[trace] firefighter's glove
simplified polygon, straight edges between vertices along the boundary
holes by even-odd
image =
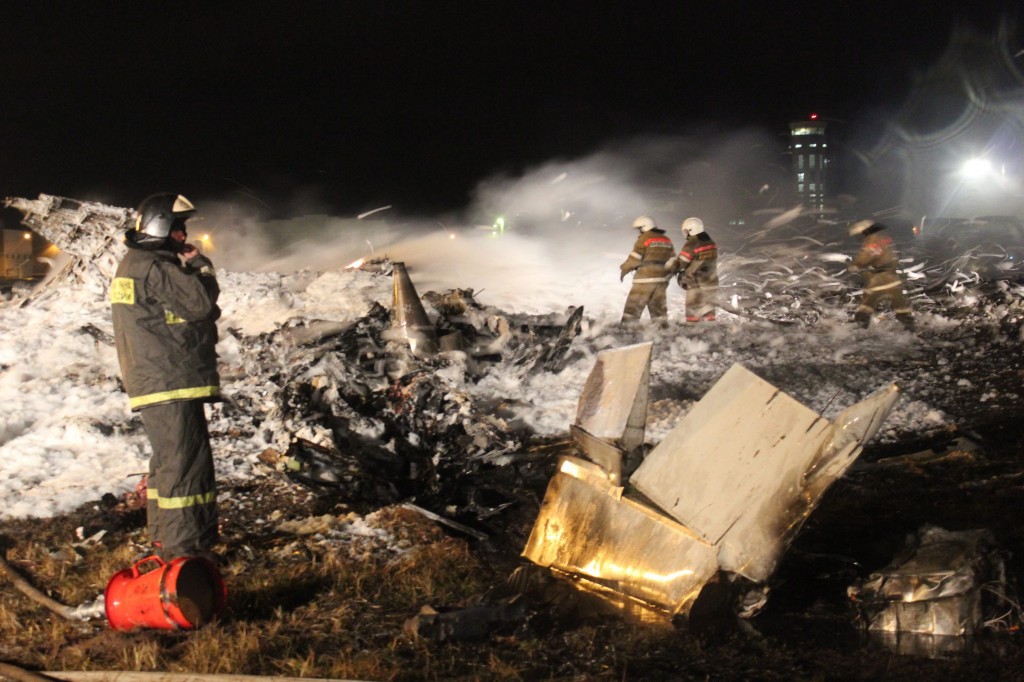
[[[689,278],[685,277],[684,273],[679,273],[676,279],[679,286],[684,289],[687,289],[689,284]]]
[[[847,265],[847,269],[849,273],[856,273],[860,271],[860,268],[852,262]]]

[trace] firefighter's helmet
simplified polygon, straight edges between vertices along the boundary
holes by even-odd
[[[652,217],[644,215],[645,216],[640,216],[634,220],[632,227],[642,232],[646,232],[657,228],[656,222]]]
[[[863,235],[867,230],[875,225],[874,221],[867,219],[855,222],[850,225],[849,232],[849,236],[856,236]]]
[[[171,193],[158,193],[144,199],[137,210],[136,231],[152,237],[166,239],[176,222],[183,226],[184,221],[196,212],[194,205],[184,196]]]
[[[703,222],[700,218],[694,217],[690,217],[683,221],[681,226],[683,234],[690,236],[694,236],[705,231]]]

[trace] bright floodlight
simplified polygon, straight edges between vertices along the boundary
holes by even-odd
[[[964,163],[961,171],[964,177],[968,179],[980,179],[989,175],[992,171],[991,165],[989,161],[985,159],[973,158]]]

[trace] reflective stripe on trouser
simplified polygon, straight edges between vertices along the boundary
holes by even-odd
[[[882,302],[888,299],[894,312],[899,315],[911,315],[912,311],[908,301],[902,289],[902,281],[893,273],[880,273],[871,277],[866,284],[862,301],[857,312],[874,313]]]
[[[142,408],[140,412],[153,452],[150,460],[147,498],[147,523],[151,542],[161,542],[161,553],[167,559],[211,548],[218,541],[218,523],[214,468],[203,402],[194,400],[174,402]]]
[[[667,318],[667,282],[647,283],[638,283],[634,281],[626,301],[621,321],[639,320],[645,308],[648,309],[651,319]]]
[[[698,321],[702,319],[711,320],[715,319],[717,299],[717,287],[705,287],[690,285],[686,290],[686,316],[688,321]]]

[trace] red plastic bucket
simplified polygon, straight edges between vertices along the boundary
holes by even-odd
[[[120,630],[129,630],[135,627],[145,627],[167,629],[190,629],[206,624],[222,611],[226,602],[226,585],[215,565],[206,559],[186,556],[176,558],[167,563],[156,555],[140,559],[132,567],[115,573],[108,583],[105,593],[105,610],[110,626]],[[141,567],[155,563],[155,568],[142,573]]]

